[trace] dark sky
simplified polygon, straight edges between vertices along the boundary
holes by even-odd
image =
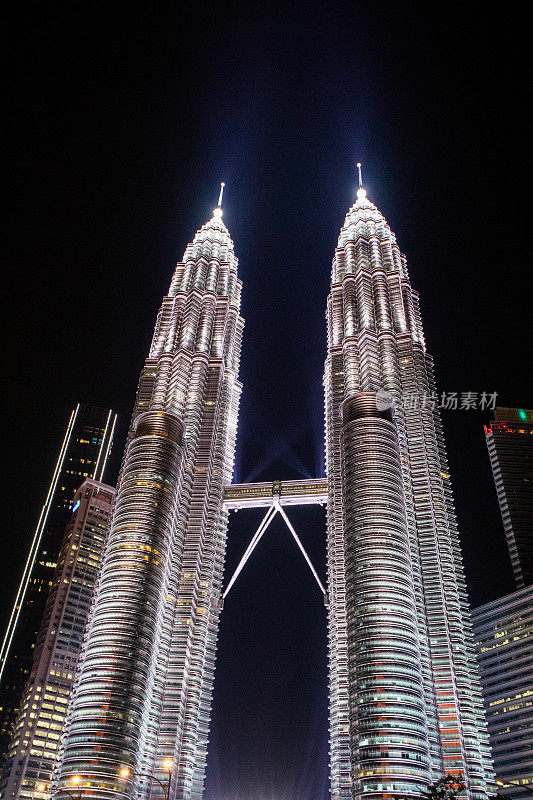
[[[4,403],[3,562],[4,615],[12,602],[70,409],[78,400],[118,409],[121,421],[108,480],[115,479],[137,381],[161,298],[168,288],[174,264],[216,203],[219,181],[226,180],[225,215],[240,261],[246,323],[241,372],[244,385],[236,475],[238,480],[318,475],[323,468],[323,406],[321,381],[325,351],[325,304],[336,237],[355,192],[355,162],[361,159],[369,195],[387,218],[408,258],[412,284],[420,291],[426,339],[435,359],[438,387],[445,391],[498,391],[500,405],[532,406],[529,358],[531,315],[525,271],[530,268],[529,132],[525,130],[526,66],[530,43],[518,17],[488,12],[488,4],[353,3],[275,7],[265,3],[194,5],[194,11],[152,3],[140,7],[96,3],[23,5],[11,29],[7,68],[7,182]],[[206,800],[322,800],[327,797],[326,615],[318,590],[288,533],[275,522],[226,602],[221,624]],[[447,411],[444,420],[471,600],[476,605],[513,590],[511,575],[483,434],[487,413]],[[325,534],[322,510],[293,511],[293,519],[322,576],[325,572]],[[241,512],[231,519],[227,571],[234,567],[259,521],[257,512]]]

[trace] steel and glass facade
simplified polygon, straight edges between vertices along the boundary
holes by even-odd
[[[49,788],[58,753],[78,661],[99,571],[115,489],[96,481],[86,479],[74,496],[70,520],[66,528],[36,645],[32,670],[24,690],[0,784],[0,798],[31,798],[36,796],[36,786],[44,785],[44,795]]]
[[[327,309],[328,353],[325,367],[327,480],[313,486],[313,501],[328,495],[328,536],[331,783],[333,800],[422,797],[429,784],[448,772],[465,785],[464,798],[484,800],[492,786],[492,770],[441,423],[436,404],[432,360],[426,350],[417,295],[410,285],[406,262],[385,219],[361,189],[340,233]],[[240,392],[238,373],[243,322],[239,312],[241,286],[231,239],[218,210],[187,248],[159,312],[149,355],[142,371],[95,600],[69,714],[54,789],[65,789],[77,775],[86,800],[163,797],[164,761],[172,761],[171,798],[202,800],[229,503],[271,504],[286,491],[309,501],[310,486],[255,485],[230,488]]]
[[[117,415],[111,410],[78,403],[71,413],[47,494],[32,541],[0,652],[0,757],[5,755],[24,688],[32,668],[36,641],[57,562],[65,528],[69,520],[76,492],[86,478],[102,479],[112,443]]]
[[[88,636],[75,687],[56,782],[59,787],[68,787],[73,775],[80,775],[84,798],[162,797],[163,789],[151,776],[164,782],[163,761],[172,760],[172,796],[185,800],[200,800],[203,789],[228,512],[223,506],[224,487],[232,477],[240,386],[238,375],[243,321],[239,313],[241,288],[233,245],[219,208],[210,221],[199,230],[177,267],[157,318],[152,344],[140,380]]]
[[[472,617],[492,754],[500,792],[514,800],[530,797],[533,787],[533,587],[527,587],[473,610]]]
[[[360,188],[341,230],[333,262],[331,289],[327,305],[328,349],[324,378],[326,405],[326,460],[328,483],[328,539],[331,787],[333,800],[420,795],[430,783],[449,772],[466,785],[465,797],[484,798],[493,778],[467,602],[463,570],[441,422],[436,406],[432,358],[426,349],[417,294],[410,284],[406,261],[385,219]]]
[[[533,409],[496,408],[494,414],[495,419],[490,425],[485,427],[486,440],[505,532],[517,588],[533,585]]]

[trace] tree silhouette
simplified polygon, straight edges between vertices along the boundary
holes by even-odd
[[[426,796],[429,800],[456,800],[458,796],[466,789],[465,785],[462,781],[458,781],[457,777],[449,774],[442,777],[433,783],[429,785]]]

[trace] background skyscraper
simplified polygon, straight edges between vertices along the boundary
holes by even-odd
[[[494,420],[489,426],[485,426],[485,434],[508,547],[510,555],[517,588],[533,585],[533,410],[497,407],[494,413]]]
[[[494,413],[494,421],[484,428],[505,534],[518,591],[512,593],[476,608],[471,611],[491,748],[497,779],[503,786],[501,792],[513,798],[530,796],[533,786],[533,410],[497,407]]]
[[[71,413],[45,502],[40,515],[12,611],[4,635],[0,655],[0,756],[5,754],[24,686],[29,676],[33,661],[35,643],[55,569],[66,525],[69,519],[76,491],[86,478],[102,479],[108,456],[111,448],[117,415],[111,410],[82,404],[78,404]]]
[[[533,587],[529,586],[473,610],[472,616],[478,661],[480,669],[484,701],[496,778],[504,786],[499,789],[500,793],[513,798],[529,798],[533,789]]]
[[[0,785],[0,796],[6,798],[31,798],[36,796],[36,787],[43,784],[45,797],[50,784],[59,749],[75,674],[102,557],[114,493],[114,488],[87,478],[75,494],[70,520],[66,528],[35,649],[34,661],[17,716]]]
[[[333,262],[331,289],[327,304],[328,352],[325,369],[326,419],[326,462],[329,485],[328,534],[331,771],[333,799],[392,796],[396,793],[419,793],[446,771],[465,783],[468,798],[485,797],[493,778],[448,469],[439,412],[435,407],[433,365],[425,344],[417,293],[410,286],[407,264],[385,219],[360,188],[341,230]]]
[[[182,800],[200,800],[203,790],[228,512],[222,508],[223,486],[231,480],[241,384],[237,381],[243,323],[239,313],[241,286],[231,239],[218,207],[211,220],[198,231],[175,272],[158,314],[150,352],[142,370],[93,613],[71,707],[58,778],[59,787],[68,786],[72,775],[81,775],[82,785],[94,800],[107,797],[160,796],[161,788],[150,776],[165,780],[164,760],[173,761],[172,794]]]

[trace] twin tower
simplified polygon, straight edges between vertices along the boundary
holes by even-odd
[[[327,305],[328,342],[324,376],[326,420],[328,590],[331,796],[334,800],[421,797],[432,782],[448,772],[466,787],[460,796],[480,800],[491,791],[493,775],[472,642],[464,577],[439,411],[428,399],[435,391],[431,356],[426,351],[417,293],[411,288],[405,260],[385,219],[360,187],[339,235]],[[233,245],[219,206],[187,247],[159,311],[149,354],[141,374],[103,564],[62,748],[56,786],[67,790],[76,782],[89,800],[164,797],[169,769],[172,800],[202,800],[228,519],[224,493],[232,476],[241,386],[238,377],[243,321],[240,312],[241,287]],[[420,402],[401,402],[408,395]]]

